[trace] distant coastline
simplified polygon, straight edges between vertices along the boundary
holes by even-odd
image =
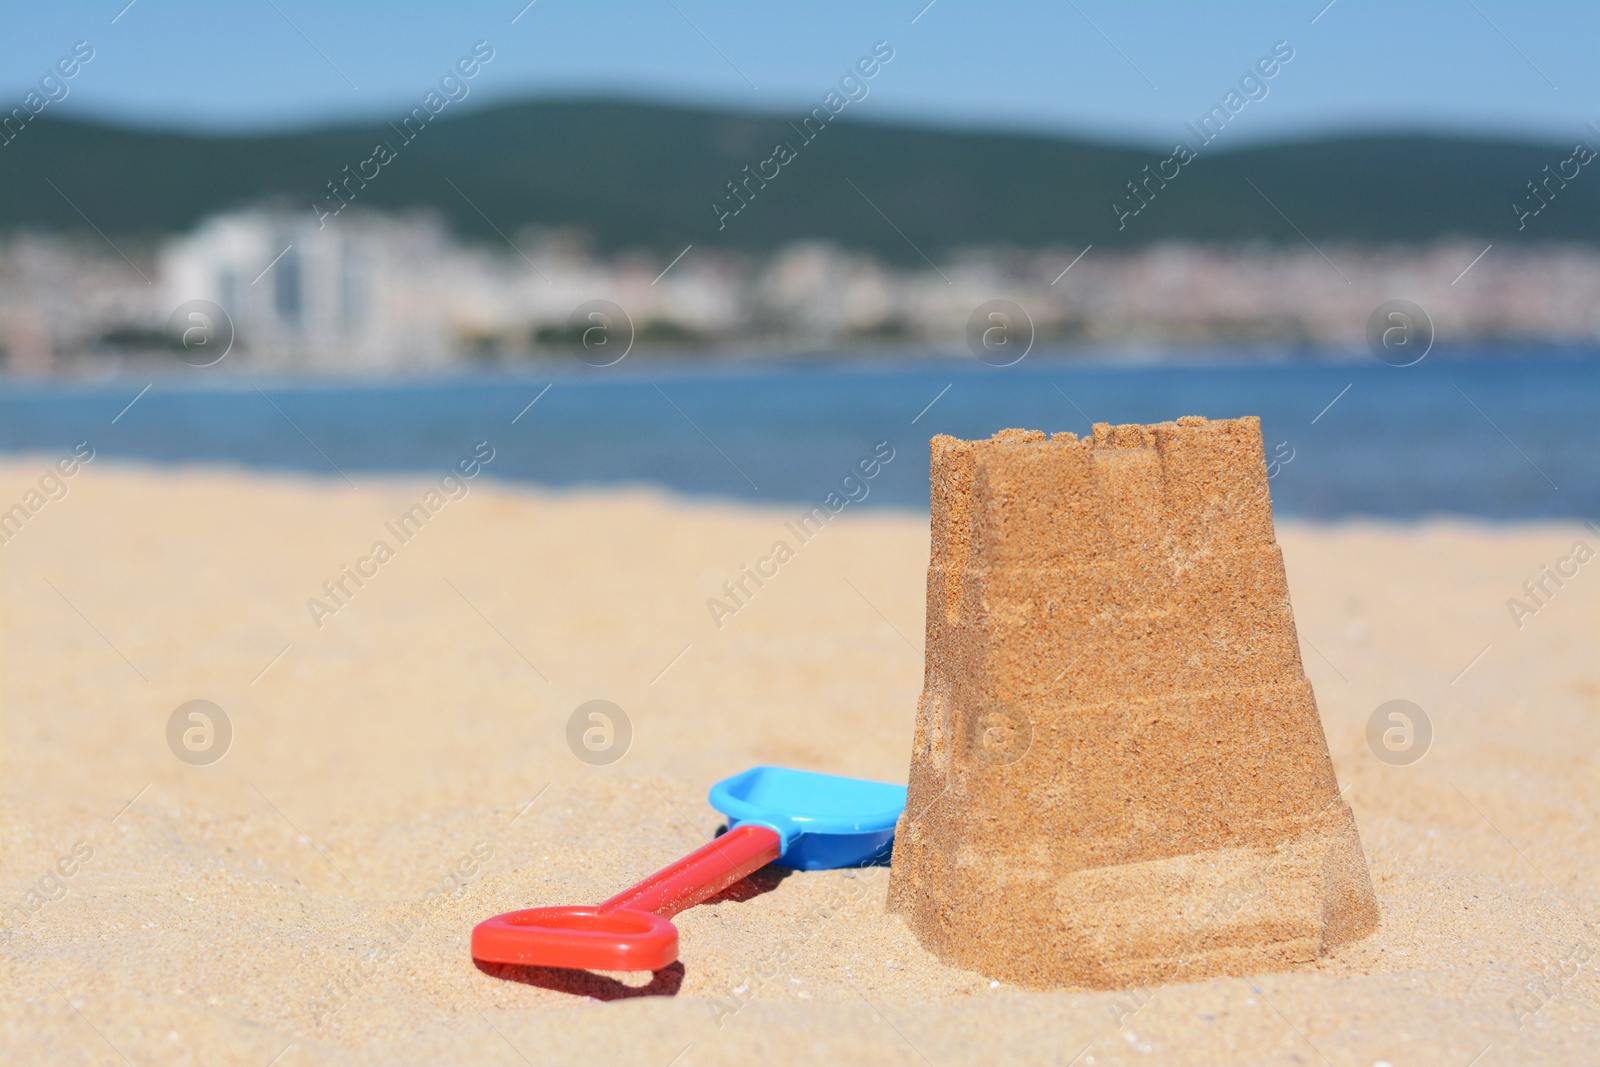
[[[862,359],[972,358],[975,338],[993,337],[991,304],[1004,302],[1012,351],[1119,362],[1362,358],[1370,346],[1369,323],[1380,307],[1400,299],[1420,309],[1418,349],[1600,344],[1600,248],[1579,243],[1523,245],[1461,240],[1420,246],[1165,243],[1130,249],[973,247],[916,267],[897,265],[823,241],[794,242],[767,256],[689,245],[670,257],[637,252],[601,258],[567,232],[523,232],[496,248],[463,243],[436,219],[350,209],[325,227],[301,211],[262,208],[214,216],[192,232],[138,247],[109,248],[100,238],[27,235],[0,239],[0,368],[22,376],[159,373],[163,365],[224,363],[220,373],[371,377],[601,362],[599,348],[638,362],[663,358],[727,362],[805,359],[807,353]],[[591,315],[604,306],[604,329]]]
[[[1572,144],[1421,134],[1346,135],[1210,148],[1183,166],[1181,182],[1149,176],[1149,150],[1105,141],[860,121],[853,110],[835,117],[780,180],[743,178],[764,206],[734,218],[729,203],[707,212],[707,198],[794,132],[785,116],[603,99],[548,99],[444,110],[374,179],[347,176],[340,210],[305,210],[374,145],[374,130],[358,124],[265,134],[205,135],[142,130],[42,114],[0,160],[0,369],[21,376],[86,375],[159,365],[180,338],[199,340],[251,373],[356,377],[448,373],[560,361],[584,338],[635,358],[776,359],[809,352],[906,355],[968,352],[974,336],[993,336],[992,303],[1005,302],[1008,351],[1102,352],[1136,362],[1155,352],[1203,361],[1212,350],[1360,351],[1379,306],[1407,300],[1438,345],[1583,345],[1600,340],[1600,182],[1584,178]],[[1140,210],[1106,207],[1129,192],[1129,175],[1142,175]],[[1238,99],[1265,99],[1266,82],[1247,72]],[[864,99],[867,82],[855,79],[844,90]]]

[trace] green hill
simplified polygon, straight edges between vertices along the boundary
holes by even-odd
[[[315,203],[336,206],[327,184],[365,168],[374,179],[350,183],[356,205],[379,209],[432,208],[466,237],[496,241],[528,224],[579,226],[592,233],[600,251],[645,246],[672,255],[687,243],[762,251],[798,237],[823,237],[900,262],[921,262],[911,243],[934,259],[955,246],[991,243],[1024,246],[1133,245],[1168,239],[1300,241],[1294,226],[1315,241],[1399,242],[1465,235],[1487,240],[1600,240],[1600,179],[1585,168],[1520,233],[1510,204],[1529,198],[1526,184],[1573,154],[1568,146],[1433,136],[1351,136],[1225,149],[1233,132],[1225,131],[1172,178],[1140,213],[1119,223],[1112,205],[1171,152],[1044,136],[935,129],[834,119],[807,144],[796,127],[802,115],[758,115],[607,100],[539,100],[438,116],[406,142],[394,126],[381,122],[268,135],[210,136],[136,129],[41,115],[0,149],[0,228],[84,229],[83,213],[110,236],[140,236],[185,229],[210,213],[271,198],[311,212]],[[726,184],[766,161],[780,141],[794,149],[793,160],[765,165],[778,175],[719,230],[715,200],[732,207]],[[367,163],[381,141],[395,154],[387,163]]]

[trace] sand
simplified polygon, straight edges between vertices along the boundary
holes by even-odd
[[[682,913],[682,968],[648,979],[483,974],[465,950],[475,921],[515,906],[596,902],[707,839],[720,821],[704,799],[711,781],[764,761],[904,782],[922,673],[927,516],[846,511],[717,628],[705,601],[771,547],[800,509],[719,506],[642,491],[550,493],[474,480],[318,629],[305,602],[361,556],[437,479],[307,479],[203,470],[152,471],[95,459],[0,549],[0,888],[8,927],[0,933],[0,1059],[28,1064],[595,1063],[1279,1063],[1484,1065],[1592,1062],[1600,1027],[1597,875],[1600,565],[1587,563],[1517,629],[1505,601],[1590,533],[1576,524],[1278,524],[1301,645],[1339,782],[1356,816],[1380,906],[1379,931],[1300,971],[1119,991],[1027,991],[940,964],[884,906],[889,870],[759,876],[722,901]],[[1435,726],[1431,751],[1410,767],[1382,763],[1366,747],[1367,717],[1396,697],[1417,702]],[[564,740],[568,714],[595,698],[617,702],[634,726],[630,751],[609,767],[580,763]],[[166,743],[171,712],[193,698],[215,701],[234,725],[229,753],[209,767],[180,762]],[[0,465],[0,508],[23,498],[55,455]]]
[[[1311,685],[1303,672],[1281,551],[1275,540],[1259,420],[1188,417],[1152,426],[1095,424],[1089,438],[1009,428],[981,442],[933,437],[926,677],[914,737],[907,807],[899,821],[888,905],[943,962],[1036,989],[1075,985],[1106,989],[1277,971],[1317,959],[1376,930],[1379,914],[1355,823],[1335,777]]]

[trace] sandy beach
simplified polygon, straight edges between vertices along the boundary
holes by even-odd
[[[0,1061],[35,1064],[540,1064],[887,1063],[1489,1065],[1593,1062],[1600,1033],[1600,843],[1600,562],[1589,560],[1531,604],[1523,586],[1599,535],[1578,523],[1278,523],[1304,662],[1379,898],[1379,932],[1303,970],[1123,991],[1027,991],[940,964],[884,906],[889,870],[759,875],[680,917],[681,965],[652,977],[479,969],[466,948],[475,922],[511,908],[597,902],[709,839],[722,820],[705,800],[713,781],[763,762],[904,783],[923,665],[927,515],[849,509],[804,545],[786,530],[802,506],[742,507],[637,490],[551,492],[475,477],[455,496],[434,477],[311,478],[206,468],[151,469],[101,458],[80,466],[0,546],[0,983]],[[1410,766],[1381,762],[1367,746],[1368,716],[1391,699],[1415,701],[1432,723],[1431,749]],[[616,702],[632,725],[627,753],[610,765],[587,765],[567,747],[568,715],[594,698]],[[192,699],[215,702],[232,728],[226,755],[210,764],[184,762],[168,744],[172,712]],[[706,603],[783,539],[793,554],[730,615]],[[26,499],[62,457],[38,454],[0,463],[0,511]],[[402,540],[389,527],[432,492],[443,501]],[[898,462],[926,464],[909,444]]]

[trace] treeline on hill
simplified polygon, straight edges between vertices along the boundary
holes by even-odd
[[[186,229],[210,213],[267,200],[331,216],[343,203],[378,210],[433,209],[466,238],[494,241],[527,225],[583,228],[602,252],[646,246],[671,255],[688,243],[760,252],[799,238],[824,238],[907,265],[961,246],[1130,246],[1165,240],[1300,242],[1296,228],[1312,241],[1413,242],[1467,235],[1495,241],[1600,240],[1600,181],[1569,145],[1431,136],[1352,136],[1230,148],[1231,129],[1181,163],[1167,144],[1145,149],[1048,136],[935,129],[791,115],[757,115],[609,100],[545,100],[487,107],[475,112],[249,136],[208,136],[138,129],[41,115],[0,144],[0,229],[81,230],[87,218],[108,235],[149,236]]]

